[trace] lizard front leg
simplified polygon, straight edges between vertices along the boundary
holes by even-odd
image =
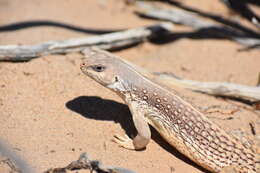
[[[128,105],[133,118],[133,121],[137,131],[137,134],[132,141],[126,134],[125,137],[123,137],[116,135],[115,134],[113,141],[119,144],[121,147],[132,150],[139,150],[145,148],[146,146],[149,142],[151,138],[151,132],[148,124],[144,116],[145,112],[138,108],[137,103],[133,102],[130,102]]]

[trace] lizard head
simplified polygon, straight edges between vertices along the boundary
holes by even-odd
[[[85,56],[82,63],[81,63],[80,67],[83,73],[94,80],[102,85],[111,89],[122,90],[120,91],[125,90],[125,89],[120,82],[120,76],[122,76],[120,72],[124,71],[119,69],[123,67],[123,63],[112,55],[105,51],[95,48],[87,48],[82,52]]]

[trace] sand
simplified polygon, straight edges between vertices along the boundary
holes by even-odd
[[[8,144],[11,150],[15,152],[21,157],[37,172],[42,172],[52,167],[62,167],[74,160],[83,152],[87,152],[91,158],[101,160],[104,164],[127,168],[140,173],[147,173],[151,172],[160,173],[184,172],[197,173],[204,171],[170,147],[153,129],[153,137],[145,151],[130,151],[119,147],[111,141],[114,134],[129,134],[133,127],[128,108],[117,95],[83,75],[79,68],[81,55],[77,53],[72,53],[65,55],[53,55],[41,57],[24,63],[16,63],[0,62],[0,137],[2,141]],[[135,47],[115,52],[114,53],[142,67],[159,72],[172,72],[177,75],[184,78],[203,81],[223,81],[255,86],[260,70],[260,52],[256,50],[238,52],[242,46],[227,40],[205,39],[187,39],[183,38],[164,44],[145,43]],[[110,29],[132,28],[157,23],[157,21],[142,19],[133,14],[134,7],[125,5],[123,1],[113,0],[65,0],[0,0],[0,26],[22,21],[45,20],[71,24],[85,28]],[[176,88],[180,94],[195,105],[199,110],[209,106],[216,106],[220,111],[205,114],[213,121],[229,132],[240,130],[246,134],[251,140],[255,138],[248,123],[252,122],[259,125],[260,119],[259,112],[252,111],[250,106],[237,102],[200,94],[185,90]],[[86,36],[91,34],[73,31],[62,27],[40,26],[11,31],[0,32],[0,44],[33,44],[51,40],[60,40]],[[229,17],[226,8],[217,1],[213,3],[207,0],[201,0],[194,2],[183,1],[198,8]],[[187,30],[187,28],[175,25],[177,31]],[[222,112],[230,112],[235,109],[239,109],[232,115]],[[223,120],[231,116],[232,120]],[[244,23],[249,24],[241,19]]]

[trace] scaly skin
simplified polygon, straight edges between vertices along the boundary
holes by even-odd
[[[245,147],[219,127],[208,119],[191,105],[178,96],[143,76],[130,64],[116,56],[104,51],[94,48],[83,51],[86,56],[81,66],[81,70],[88,76],[95,80],[99,83],[115,92],[122,97],[129,107],[132,114],[135,126],[139,134],[132,140],[128,138],[118,136],[113,140],[121,146],[128,149],[137,149],[144,148],[149,142],[151,136],[148,123],[154,127],[163,137],[166,141],[196,163],[201,166],[213,172],[220,172],[223,168],[232,167],[236,168],[237,172],[242,173],[256,173],[256,155],[250,150]]]

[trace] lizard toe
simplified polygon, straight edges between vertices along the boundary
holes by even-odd
[[[123,137],[119,135],[114,135],[114,138],[111,140],[116,143],[121,147],[131,150],[135,150],[135,147],[134,147],[132,139],[131,139],[126,135]]]

